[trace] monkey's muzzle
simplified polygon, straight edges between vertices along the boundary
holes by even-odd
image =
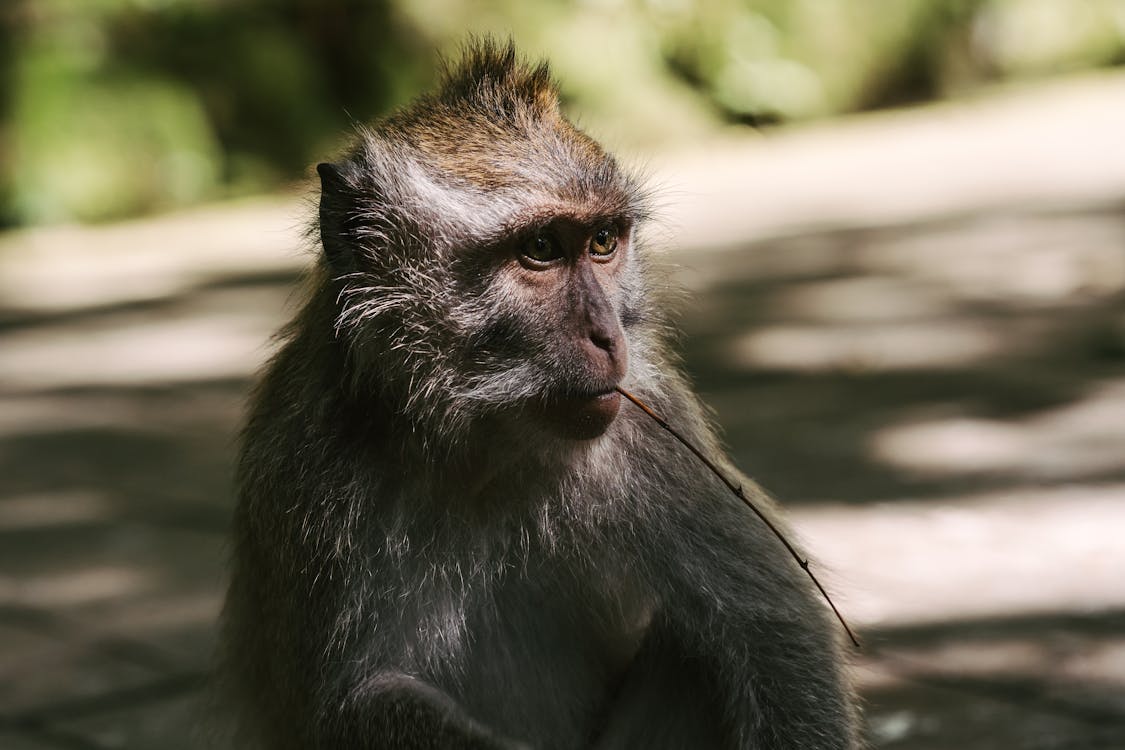
[[[578,440],[589,440],[604,434],[619,412],[622,397],[615,389],[606,392],[589,394],[556,396],[541,402],[542,413],[549,427],[561,437]]]

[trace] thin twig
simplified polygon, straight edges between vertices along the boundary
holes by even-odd
[[[852,644],[857,648],[861,648],[861,644],[823,586],[812,571],[808,560],[802,557],[781,531],[746,495],[741,485],[733,482],[709,459],[697,448],[642,401],[621,387],[617,387],[616,391],[634,404],[685,447],[731,490],[766,526],[781,543],[813,583],[828,604],[845,631]]]

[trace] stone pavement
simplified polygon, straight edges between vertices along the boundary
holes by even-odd
[[[689,291],[681,305],[685,361],[718,418],[737,462],[785,501],[843,610],[865,638],[855,674],[868,705],[871,744],[881,749],[1125,749],[1125,303],[1125,76],[1083,78],[983,99],[720,142],[651,162],[668,208],[652,237]],[[307,258],[300,249],[301,201],[277,197],[113,226],[38,230],[0,237],[0,749],[194,747],[207,744],[206,682],[222,592],[234,436],[251,374],[269,351],[269,334],[292,308],[294,281]]]

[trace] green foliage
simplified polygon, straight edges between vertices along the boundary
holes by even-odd
[[[1032,77],[1120,62],[1125,58],[1125,0],[542,0],[484,0],[471,4],[458,0],[3,0],[0,20],[0,224],[99,220],[272,188],[303,175],[309,164],[333,150],[351,122],[369,119],[406,100],[432,79],[435,48],[451,54],[468,32],[513,36],[531,54],[549,56],[585,124],[618,147],[704,134],[722,122],[798,120],[957,94],[992,80]]]
[[[0,94],[0,155],[0,221],[20,223],[101,220],[270,188],[301,176],[310,161],[331,151],[353,120],[365,120],[410,95],[427,80],[432,53],[418,50],[409,29],[400,29],[387,3],[346,0],[5,0],[15,4],[0,12],[0,71],[8,83]]]
[[[138,71],[96,69],[96,61],[83,56],[83,49],[69,55],[56,54],[52,48],[27,49],[16,70],[16,84],[29,94],[16,99],[12,114],[15,189],[13,201],[16,214],[30,221],[104,218],[196,201],[207,196],[218,179],[217,169],[221,155],[205,112],[190,88],[180,82],[166,80]]]
[[[1118,62],[1125,51],[1125,3],[1120,0],[810,0],[664,0],[661,20],[666,53],[674,68],[702,87],[725,113],[763,119],[801,119],[955,94],[991,79],[1045,74]]]

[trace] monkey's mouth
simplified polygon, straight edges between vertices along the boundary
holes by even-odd
[[[620,408],[621,396],[616,390],[611,388],[602,390],[592,390],[587,392],[554,394],[542,398],[539,402],[541,413],[550,428],[562,437],[579,440],[588,440],[602,435],[614,420]]]

